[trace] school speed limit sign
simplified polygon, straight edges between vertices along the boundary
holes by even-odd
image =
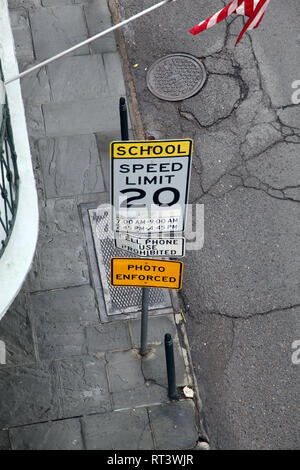
[[[183,232],[185,224],[186,206],[188,199],[188,193],[193,142],[190,138],[185,140],[135,141],[111,142],[111,199],[113,207],[113,230],[117,232],[151,233],[172,232]]]

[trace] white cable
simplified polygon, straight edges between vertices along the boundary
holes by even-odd
[[[168,3],[172,2],[177,0],[164,0],[136,14],[129,18],[107,29],[68,49],[30,68],[14,77],[11,78],[4,82],[5,86],[10,83],[25,76],[30,73],[44,66],[85,45],[113,31],[146,14]]]

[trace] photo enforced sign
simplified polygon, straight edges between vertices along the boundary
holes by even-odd
[[[186,206],[188,199],[188,193],[192,152],[192,139],[183,140],[141,141],[111,142],[111,198],[113,205],[113,228],[114,232],[143,233],[180,232],[184,230],[186,214]]]

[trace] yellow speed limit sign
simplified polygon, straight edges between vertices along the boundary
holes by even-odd
[[[178,261],[170,261],[149,259],[131,258],[111,258],[110,263],[110,278],[112,286],[127,286],[148,287],[152,287],[174,289],[181,289],[182,283],[183,263]]]

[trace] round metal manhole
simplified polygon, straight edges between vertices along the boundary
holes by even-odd
[[[178,53],[174,53],[163,57],[154,62],[150,67],[147,74],[147,86],[151,93],[162,100],[171,101],[180,101],[191,97],[200,91],[204,84],[206,79],[206,71],[204,66],[200,60],[190,54]]]

